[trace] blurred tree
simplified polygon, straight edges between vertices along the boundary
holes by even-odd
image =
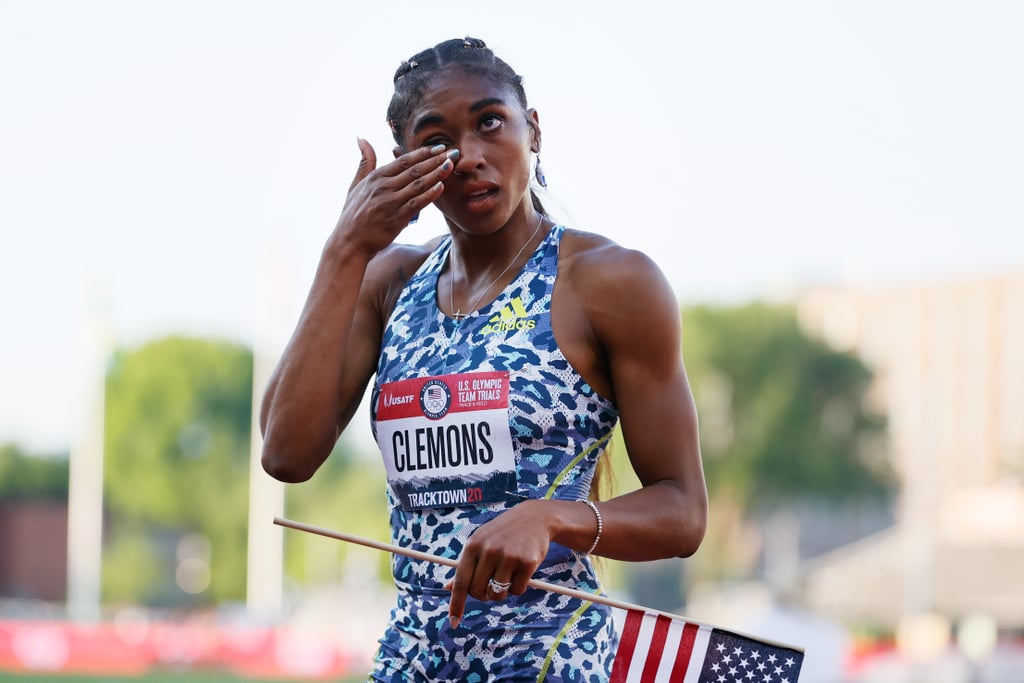
[[[891,490],[891,476],[884,462],[884,420],[870,410],[865,397],[873,375],[857,357],[835,351],[801,331],[792,307],[757,304],[732,307],[698,306],[682,310],[685,364],[699,412],[701,447],[710,500],[709,528],[699,554],[685,565],[698,578],[746,577],[756,570],[764,548],[758,525],[749,523],[752,517],[768,518],[797,501],[820,500],[856,505],[866,500],[884,507]],[[614,491],[627,491],[640,486],[629,467],[624,445],[617,434],[611,457]],[[612,565],[614,578],[633,569]]]
[[[384,469],[378,451],[362,452],[346,437],[342,437],[334,451],[311,479],[302,483],[289,485],[286,492],[286,513],[294,519],[362,536],[385,541],[389,539],[389,515],[386,502]],[[286,531],[286,571],[289,577],[305,583],[317,584],[334,581],[350,553],[354,551],[369,556],[364,550],[349,544],[302,533]],[[378,579],[390,581],[390,556],[383,552],[374,554]],[[359,429],[360,424],[349,427]]]
[[[877,448],[885,421],[866,406],[866,394],[873,375],[856,356],[835,351],[801,331],[792,308],[753,304],[734,308],[694,307],[683,312],[686,363],[701,419],[701,442],[710,493],[743,500],[747,508],[769,505],[801,496],[821,496],[839,500],[887,493],[890,479]]]
[[[104,554],[103,591],[106,602],[139,602],[152,605],[176,605],[244,599],[245,591],[252,378],[252,351],[239,345],[208,340],[171,337],[116,353],[107,378],[105,493],[108,518]],[[329,459],[309,482],[287,485],[286,494],[287,513],[290,518],[382,539],[388,538],[383,470],[378,457],[362,457],[342,438]],[[306,534],[285,531],[285,563],[289,578],[306,584],[336,579],[348,545]],[[192,596],[182,586],[202,587],[202,563],[209,564],[209,587]],[[387,571],[388,555],[379,553],[381,574]]]
[[[755,304],[733,307],[696,306],[683,311],[684,347],[688,373],[700,414],[701,445],[711,504],[709,529],[696,570],[703,576],[747,576],[762,559],[764,538],[747,520],[755,516],[767,519],[800,501],[826,500],[835,505],[867,500],[883,507],[892,489],[892,478],[884,457],[884,420],[867,406],[867,392],[873,374],[855,355],[837,352],[801,331],[792,307]]]
[[[67,453],[51,454],[34,454],[26,452],[16,445],[9,443],[0,446],[0,501],[26,498],[65,501],[68,493],[69,463]]]
[[[252,351],[226,342],[170,337],[133,350],[117,351],[107,377],[105,469],[105,499],[108,518],[102,589],[105,601],[129,601],[157,605],[244,598],[245,589],[246,538],[252,381]],[[183,539],[206,539],[199,543],[183,543]]]

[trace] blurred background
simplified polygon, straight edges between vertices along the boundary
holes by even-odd
[[[679,294],[687,366],[701,416],[701,438],[712,508],[707,540],[694,558],[638,564],[602,563],[612,596],[805,648],[803,683],[1024,681],[1024,171],[1023,6],[1016,2],[520,3],[504,6],[451,3],[0,1],[0,680],[358,680],[366,668],[393,597],[385,554],[273,526],[274,515],[386,540],[382,475],[364,411],[311,482],[284,487],[262,473],[252,411],[291,329],[359,159],[355,137],[367,138],[386,162],[393,146],[384,119],[394,69],[409,55],[448,37],[480,36],[521,73],[544,132],[545,202],[562,221],[649,253]],[[422,242],[445,229],[436,212],[428,210],[401,240]],[[610,495],[637,486],[618,442]]]

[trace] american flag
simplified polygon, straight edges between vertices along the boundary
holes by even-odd
[[[768,643],[710,626],[690,623],[664,615],[630,609],[627,615],[613,667],[610,683],[797,683],[803,656],[800,650],[776,644]]]

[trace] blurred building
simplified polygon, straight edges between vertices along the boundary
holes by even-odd
[[[980,279],[915,286],[821,288],[806,292],[797,302],[802,325],[837,348],[854,352],[876,372],[870,398],[889,421],[890,453],[902,486],[896,526],[816,559],[806,575],[806,594],[815,609],[848,620],[895,626],[906,615],[937,613],[955,621],[979,613],[993,618],[1003,628],[1024,628],[1024,373],[1024,270]]]
[[[0,501],[0,596],[57,602],[65,599],[68,517],[66,503],[47,500]]]

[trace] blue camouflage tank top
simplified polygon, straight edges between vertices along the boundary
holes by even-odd
[[[388,498],[392,538],[395,545],[455,559],[473,530],[524,499],[575,500],[588,497],[596,465],[606,448],[618,419],[617,408],[583,380],[558,348],[552,329],[550,311],[563,226],[553,227],[509,286],[491,303],[458,322],[447,316],[437,306],[437,281],[450,253],[451,237],[444,238],[406,284],[386,325],[371,401],[371,422],[389,472]],[[443,588],[455,571],[445,566],[395,555],[393,575],[399,590],[448,595]],[[553,543],[535,578],[558,582],[573,581],[599,588],[591,566],[567,548]],[[506,448],[505,465],[481,474],[479,469],[447,476],[477,455],[497,461]]]

